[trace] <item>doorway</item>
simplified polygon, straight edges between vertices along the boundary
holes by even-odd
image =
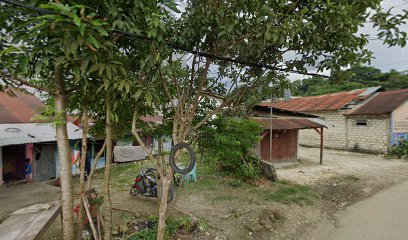
[[[24,170],[26,154],[25,153],[25,145],[14,145],[10,146],[4,146],[3,149],[3,182],[8,183],[23,180],[25,179],[25,168]]]

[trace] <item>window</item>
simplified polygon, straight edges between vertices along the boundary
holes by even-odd
[[[355,124],[358,126],[367,126],[367,120],[365,119],[357,119],[359,120],[355,120]]]

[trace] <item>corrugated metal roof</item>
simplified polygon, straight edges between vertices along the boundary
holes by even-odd
[[[396,109],[406,101],[408,100],[408,89],[401,89],[399,90],[394,90],[382,92],[379,93],[363,105],[355,109],[345,115],[374,115],[387,114],[392,112]]]
[[[341,109],[345,107],[350,103],[355,100],[362,100],[373,94],[382,88],[380,87],[371,87],[373,88],[359,89],[345,92],[341,92],[316,96],[305,97],[297,98],[293,98],[288,101],[283,101],[272,104],[273,108],[274,107],[297,112],[322,111],[337,110]],[[270,106],[271,104],[266,102],[258,104],[260,106]]]
[[[304,129],[317,128],[325,127],[326,126],[308,119],[272,119],[272,128],[278,130],[300,129]],[[254,118],[250,118],[250,119],[259,123],[266,129],[270,129],[270,125],[271,121],[270,118],[252,117]]]
[[[33,143],[48,142],[52,142],[56,141],[56,131],[54,125],[51,123],[23,123],[19,124],[0,124],[0,146],[5,146],[12,145]],[[73,124],[69,122],[67,124],[68,135],[70,140],[78,139],[82,139],[82,130]]]
[[[38,98],[33,95],[21,92],[17,90],[12,90],[15,96],[11,96],[5,93],[0,93],[0,124],[5,123],[26,123],[33,122],[32,119],[44,105]]]

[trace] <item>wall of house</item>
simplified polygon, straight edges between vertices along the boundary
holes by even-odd
[[[298,143],[297,139],[298,135],[298,130],[273,130],[272,149],[272,161],[275,163],[283,162],[296,161],[297,159],[297,147]],[[266,161],[270,161],[270,135],[268,132],[261,141],[260,146],[260,154],[262,159]]]
[[[315,112],[304,112],[307,114],[315,115],[324,120],[328,122],[331,125],[335,125],[324,130],[324,147],[328,148],[339,149],[346,149],[346,117],[342,114],[346,111],[342,110],[335,110],[337,111]],[[304,130],[300,130],[299,135],[299,144],[305,146],[320,147],[320,136],[315,130],[311,129],[306,129]]]
[[[379,115],[367,116],[362,115],[358,116],[348,116],[346,121],[347,125],[348,143],[348,150],[363,152],[374,153],[386,153],[389,146],[391,133],[390,116],[386,115],[378,116]],[[358,125],[357,122],[363,122],[365,121],[367,125]]]
[[[392,120],[392,128],[391,145],[398,145],[405,140],[408,140],[408,100],[396,109],[394,111],[391,118]]]
[[[35,165],[34,163],[35,169],[35,181],[46,181],[52,179],[56,177],[56,171],[55,156],[54,154],[57,148],[57,146],[54,142],[54,144],[36,144],[36,148],[40,150],[40,154],[36,154],[34,157]]]

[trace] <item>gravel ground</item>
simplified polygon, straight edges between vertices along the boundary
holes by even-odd
[[[408,178],[408,164],[406,161],[393,159],[386,159],[381,155],[374,155],[335,150],[324,150],[323,166],[319,164],[319,148],[310,148],[300,147],[299,151],[300,161],[295,165],[277,170],[278,177],[284,179],[301,184],[305,184],[312,185],[323,180],[342,175],[352,175],[364,180],[371,182],[377,182],[383,184],[395,183]]]

